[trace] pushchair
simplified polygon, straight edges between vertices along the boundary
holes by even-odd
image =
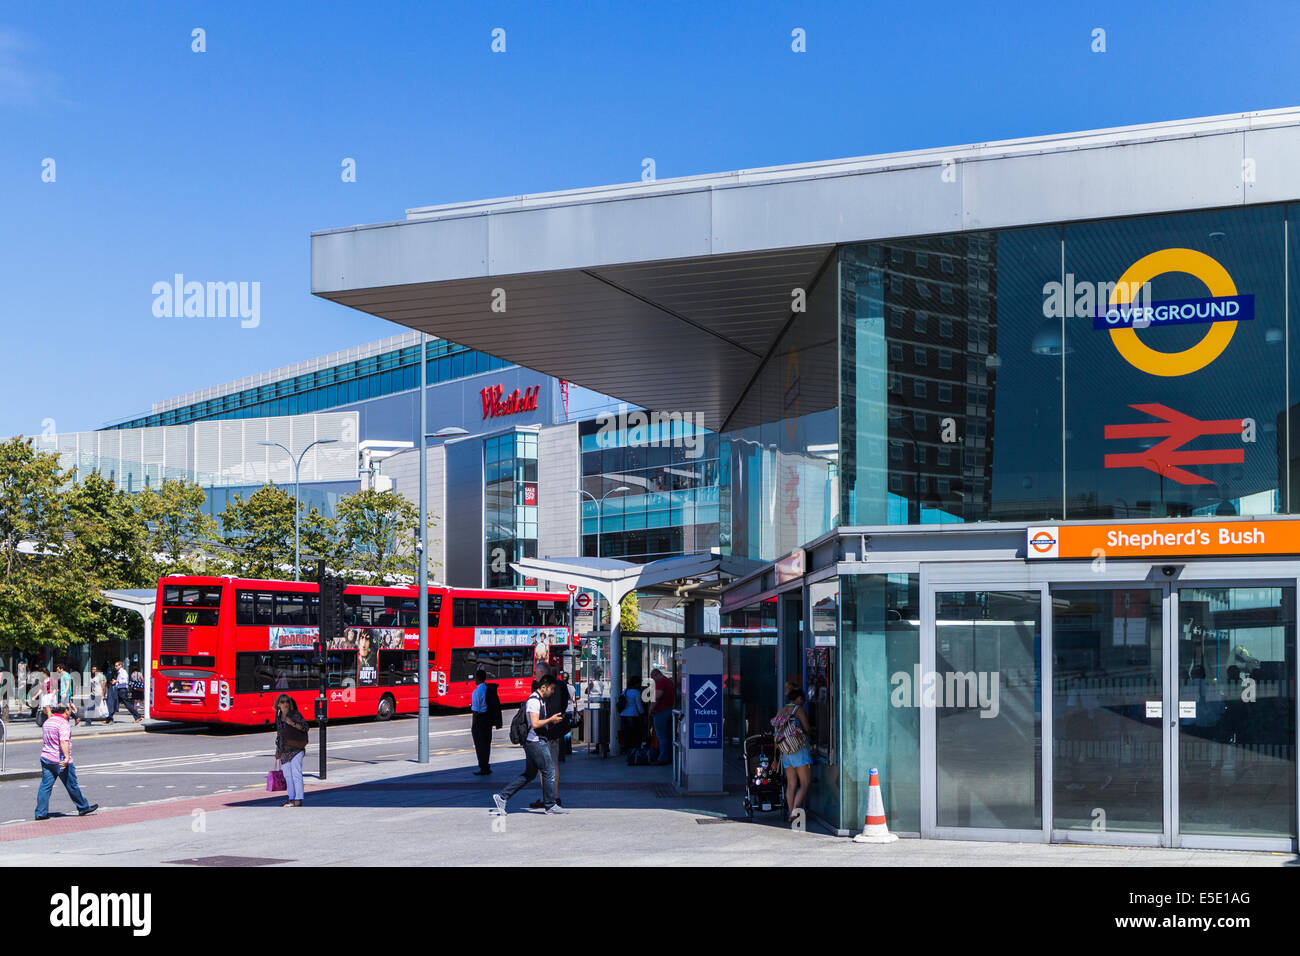
[[[770,733],[761,733],[747,737],[744,742],[744,753],[746,773],[744,808],[748,818],[752,822],[755,812],[774,812],[786,810],[784,779],[779,768],[778,755],[774,735]]]

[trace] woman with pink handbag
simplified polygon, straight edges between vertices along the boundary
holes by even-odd
[[[308,741],[308,725],[292,697],[282,693],[276,698],[276,745],[275,754],[278,767],[282,773],[288,798],[282,807],[301,807],[304,793],[302,771],[302,764]]]
[[[803,691],[795,685],[787,688],[787,704],[772,720],[775,740],[786,779],[787,821],[792,820],[795,813],[804,803],[811,785],[812,760],[809,740],[806,731],[811,725],[803,705],[806,699]]]

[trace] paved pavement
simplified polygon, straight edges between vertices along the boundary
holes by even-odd
[[[88,798],[107,807],[133,805],[158,800],[262,788],[273,755],[274,731],[268,728],[224,728],[216,731],[202,725],[157,723],[144,732],[140,725],[108,727],[97,733],[87,733],[91,728],[74,728],[72,744],[79,780]],[[388,722],[355,719],[330,724],[328,753],[330,774],[352,765],[397,761],[415,754],[417,721],[409,716]],[[0,777],[0,824],[31,818],[39,772],[40,739],[30,735],[12,742],[6,751],[10,773]],[[431,719],[430,746],[436,757],[470,754],[472,743],[464,716],[437,716]],[[314,780],[319,768],[319,731],[313,730],[305,774]],[[68,799],[58,786],[52,806],[56,812]]]
[[[564,860],[573,864],[875,866],[1142,866],[1207,867],[1276,866],[1296,862],[1293,854],[911,840],[876,846],[860,845],[819,832],[793,832],[771,818],[750,824],[739,819],[739,795],[703,798],[678,795],[666,767],[627,767],[623,761],[576,754],[562,765],[560,791],[571,813],[554,817],[525,809],[539,791],[535,783],[516,796],[505,818],[489,814],[490,795],[521,769],[520,751],[497,734],[495,773],[487,781],[474,775],[466,716],[436,717],[431,763],[426,770],[410,760],[415,720],[331,726],[331,748],[364,740],[352,752],[374,755],[353,761],[345,749],[323,785],[310,778],[303,808],[282,808],[283,795],[270,796],[261,789],[271,743],[267,733],[237,736],[228,741],[236,756],[201,757],[215,746],[212,740],[154,732],[129,742],[132,748],[157,745],[169,750],[166,779],[180,780],[190,767],[217,765],[224,791],[175,790],[168,796],[136,800],[107,799],[109,780],[139,780],[137,765],[83,770],[85,788],[105,809],[80,819],[59,791],[52,806],[65,814],[37,824],[29,819],[35,791],[30,780],[13,806],[23,808],[23,821],[0,825],[0,865],[99,866],[108,854],[120,866],[192,865],[194,860],[227,864],[232,856],[254,865],[345,865],[518,864],[531,859],[541,838],[565,847]],[[23,783],[7,782],[0,786],[0,801]],[[169,753],[193,748],[193,758]],[[314,743],[306,764],[315,766]],[[243,777],[225,775],[234,766]],[[129,745],[126,739],[102,744]]]

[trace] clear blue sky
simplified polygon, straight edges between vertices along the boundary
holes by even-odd
[[[37,434],[48,417],[61,432],[85,429],[150,408],[151,402],[401,331],[398,327],[310,296],[308,236],[311,230],[401,219],[407,207],[638,180],[643,156],[656,159],[658,178],[1279,107],[1300,105],[1300,5],[1293,3],[962,3],[592,2],[366,4],[308,3],[9,4],[0,10],[0,322],[5,370],[0,382],[0,435]],[[193,280],[261,282],[261,325],[242,330],[237,320],[155,318],[151,287],[178,272]],[[794,27],[807,30],[807,54],[789,50]],[[357,183],[339,179],[343,157],[357,160]],[[506,29],[507,53],[491,53],[491,30]],[[207,53],[190,52],[193,28],[206,29]],[[1107,32],[1107,53],[1091,53],[1091,30]],[[55,183],[40,180],[45,157],[57,162]]]

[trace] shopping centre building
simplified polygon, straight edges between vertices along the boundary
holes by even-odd
[[[465,433],[429,448],[430,578],[452,586],[538,588],[538,580],[511,569],[517,559],[580,554],[611,556],[638,563],[719,546],[717,437],[691,421],[652,421],[637,430],[639,410],[584,388],[450,342],[409,332],[158,402],[148,412],[123,418],[96,430],[34,436],[36,447],[56,454],[75,482],[97,473],[130,493],[182,478],[203,486],[208,514],[217,519],[235,495],[246,498],[268,481],[296,492],[305,507],[331,517],[340,498],[364,488],[393,489],[417,503],[421,343],[425,350],[428,414],[431,430],[453,427]],[[642,603],[635,647],[647,665],[668,662],[686,623],[681,601],[650,597]],[[150,659],[148,631],[110,651],[133,665]],[[142,595],[114,594],[113,599],[147,617],[153,612]],[[77,670],[89,666],[89,648],[74,648],[64,655]],[[717,632],[716,606],[703,626]],[[589,613],[578,617],[583,628],[596,624]],[[303,459],[297,474],[287,449]]]
[[[1290,382],[1300,363],[1289,311],[1300,295],[1300,110],[1284,110],[408,210],[405,220],[312,235],[312,293],[644,408],[680,413],[716,434],[718,551],[765,562],[722,592],[723,633],[754,639],[744,676],[763,685],[763,701],[743,714],[747,730],[763,729],[787,680],[806,687],[816,761],[813,812],[845,832],[862,827],[869,767],[879,767],[892,829],[932,837],[1295,849],[1297,824],[1295,604],[1300,528]]]

